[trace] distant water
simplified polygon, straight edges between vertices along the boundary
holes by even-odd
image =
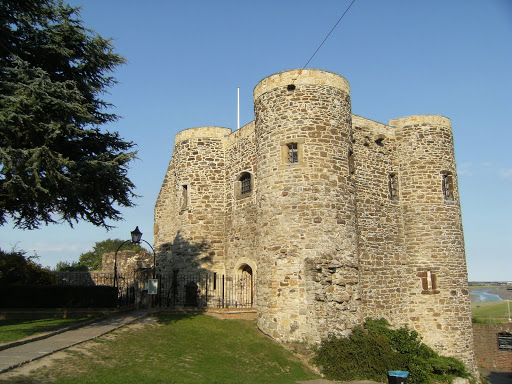
[[[502,298],[498,295],[489,292],[485,290],[476,290],[470,292],[472,296],[471,300],[474,302],[497,301],[502,301]]]

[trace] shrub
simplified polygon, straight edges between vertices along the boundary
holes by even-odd
[[[5,252],[0,249],[0,285],[13,284],[21,284],[44,285],[51,284],[53,281],[53,277],[49,271],[33,261],[33,257],[26,257],[24,251],[17,251]]]
[[[440,356],[429,347],[421,342],[421,338],[417,332],[404,327],[393,330],[385,319],[374,320],[367,319],[364,327],[356,327],[348,338],[337,337],[333,336],[322,342],[315,352],[313,363],[320,367],[324,375],[329,379],[345,381],[354,380],[364,380],[385,381],[388,370],[403,370],[409,372],[408,384],[430,384],[436,382],[451,382],[452,378],[469,376],[463,363],[454,358]]]

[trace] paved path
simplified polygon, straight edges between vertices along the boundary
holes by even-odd
[[[98,337],[132,322],[146,315],[147,311],[135,311],[119,315],[115,315],[99,321],[74,329],[58,333],[52,333],[46,338],[34,341],[24,340],[24,344],[6,348],[0,351],[0,373],[5,372],[16,367],[51,354],[58,351],[72,346]]]

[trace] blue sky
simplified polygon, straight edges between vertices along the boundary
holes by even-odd
[[[237,128],[237,87],[240,87],[241,125],[254,120],[252,90],[261,79],[279,71],[303,67],[352,0],[237,0],[195,1],[73,0],[70,4],[83,6],[81,13],[85,25],[105,37],[113,37],[116,51],[127,58],[128,63],[114,73],[119,82],[105,97],[117,107],[113,111],[124,118],[106,128],[119,131],[121,136],[138,144],[139,160],[132,165],[129,175],[137,187],[137,207],[123,210],[125,221],[112,224],[118,227],[109,232],[86,223],[70,228],[67,224],[53,225],[32,231],[17,230],[7,223],[1,228],[0,247],[7,250],[15,247],[40,256],[40,264],[51,266],[62,260],[74,261],[97,242],[109,238],[127,239],[137,224],[148,242],[152,243],[154,205],[170,159],[176,133],[186,128],[209,125]],[[451,118],[455,141],[469,277],[471,281],[512,280],[512,135],[511,131],[512,85],[512,2],[508,0],[357,0],[308,66],[335,72],[345,77],[351,85],[352,113],[385,123],[394,118],[417,114],[439,114]]]

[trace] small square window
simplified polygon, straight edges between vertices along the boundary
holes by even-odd
[[[305,138],[295,138],[288,140],[284,141],[284,140],[280,142],[281,150],[281,162],[280,169],[284,169],[292,167],[304,167],[304,148]]]

